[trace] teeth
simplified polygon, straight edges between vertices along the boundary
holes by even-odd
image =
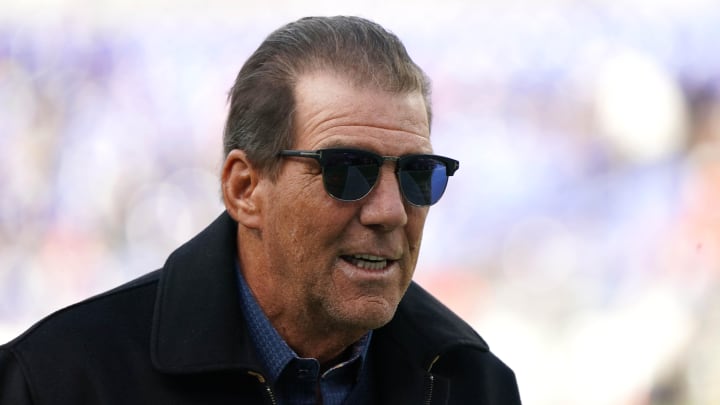
[[[361,268],[368,270],[381,270],[387,267],[388,261],[387,259],[382,257],[366,254],[362,254],[358,255],[347,256],[348,261],[354,265]]]

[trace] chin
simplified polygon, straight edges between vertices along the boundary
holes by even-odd
[[[364,330],[370,330],[379,328],[391,321],[397,308],[397,304],[393,304],[386,302],[371,301],[365,304],[360,308],[354,308],[353,314],[348,314],[347,320],[351,322],[355,326]]]

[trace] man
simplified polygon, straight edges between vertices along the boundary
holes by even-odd
[[[428,81],[396,37],[371,21],[349,17],[303,19],[282,27],[267,38],[241,69],[230,95],[230,109],[224,136],[225,160],[222,172],[222,191],[226,211],[205,230],[171,255],[163,268],[109,292],[56,313],[0,349],[0,405],[41,404],[520,404],[514,373],[490,352],[486,344],[471,328],[412,281],[428,207],[440,199],[448,179],[460,166],[456,160],[434,155],[429,138],[431,113]]]

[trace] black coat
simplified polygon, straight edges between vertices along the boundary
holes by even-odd
[[[171,255],[163,268],[115,289],[62,310],[41,321],[20,337],[0,348],[0,405],[50,404],[55,405],[114,404],[273,404],[275,396],[265,382],[250,344],[238,297],[234,260],[236,256],[236,223],[225,213],[201,233]],[[374,394],[373,404],[486,404],[512,405],[521,403],[513,372],[489,351],[487,346],[474,330],[414,282],[402,300],[393,321],[374,332],[368,356],[372,378],[371,387],[359,387]]]

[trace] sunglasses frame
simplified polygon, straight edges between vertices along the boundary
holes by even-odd
[[[404,163],[415,158],[430,158],[439,161],[445,165],[447,178],[451,176],[459,169],[459,161],[448,157],[431,154],[412,154],[400,156],[384,156],[367,150],[351,148],[328,148],[316,150],[281,150],[278,155],[281,157],[291,157],[310,158],[315,160],[319,163],[323,173],[323,184],[327,194],[340,201],[349,202],[358,201],[366,197],[375,187],[377,180],[372,185],[367,192],[358,198],[354,199],[342,199],[332,194],[328,189],[325,180],[325,164],[324,153],[341,153],[345,152],[360,153],[373,158],[376,162],[379,170],[387,160],[396,162],[395,172],[399,187],[405,201],[414,206],[429,206],[435,204],[442,197],[443,191],[435,202],[428,204],[418,204],[408,199],[404,190],[400,176],[400,173],[403,169]]]

